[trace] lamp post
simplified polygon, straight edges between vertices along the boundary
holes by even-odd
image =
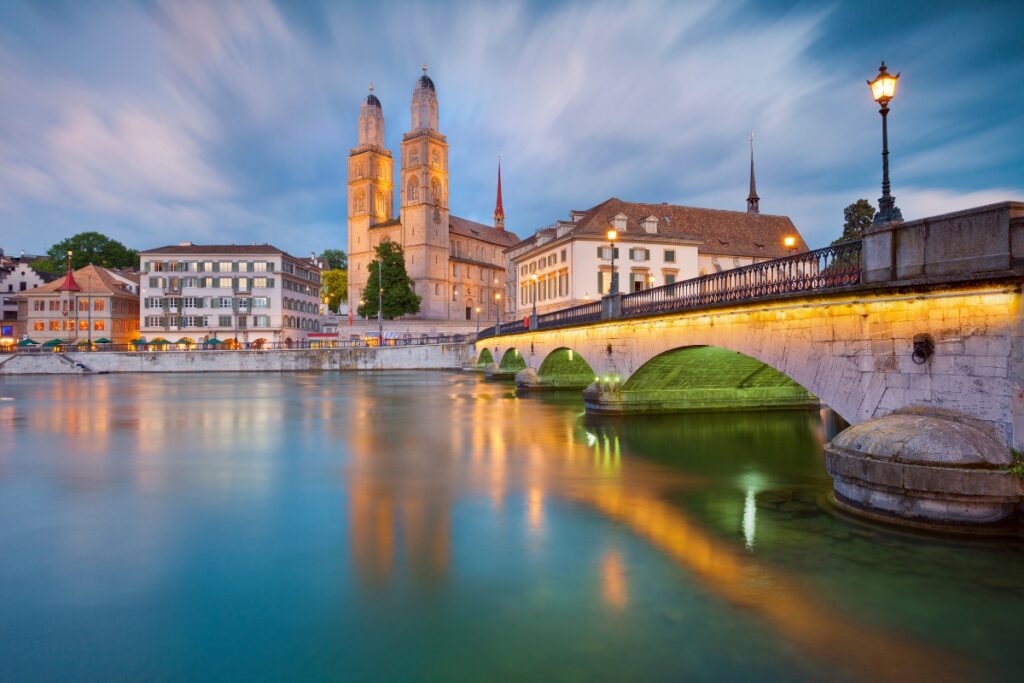
[[[479,336],[480,324],[480,317],[481,307],[477,306],[475,309],[476,319],[476,330],[477,336]]]
[[[534,274],[531,275],[532,285],[532,312],[530,329],[537,329],[537,296],[538,276]]]
[[[795,249],[796,242],[796,238],[793,236],[785,236],[783,240],[783,245],[791,255]]]
[[[383,285],[383,258],[378,263],[378,345],[383,347],[383,326],[382,307]]]
[[[606,235],[610,243],[611,259],[611,279],[610,283],[609,294],[613,295],[618,293],[618,280],[615,268],[615,241],[617,238],[617,232],[614,228],[607,231]]]
[[[649,289],[654,287],[655,278],[653,274],[648,274],[647,278],[647,282],[648,286]]]
[[[496,317],[496,333],[500,334],[501,318],[501,293],[497,292],[495,295],[496,306],[497,310]]]
[[[875,224],[903,220],[901,212],[895,205],[895,201],[890,192],[889,166],[888,159],[887,117],[889,110],[888,105],[895,94],[897,84],[900,74],[892,75],[888,73],[886,65],[882,62],[878,74],[874,80],[868,82],[873,98],[880,106],[880,114],[882,118],[882,165],[883,169],[882,188],[882,195],[879,201],[879,210],[873,219]]]

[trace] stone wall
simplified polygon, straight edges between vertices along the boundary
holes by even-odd
[[[443,344],[438,345],[306,350],[148,352],[76,352],[61,354],[42,352],[0,355],[0,374],[63,374],[84,372],[75,363],[83,364],[86,371],[119,373],[124,372],[194,372],[376,370],[397,369],[458,369],[473,356],[472,348],[465,344]]]

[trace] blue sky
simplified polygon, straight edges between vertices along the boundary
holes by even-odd
[[[355,3],[252,0],[241,2],[7,2],[0,3],[0,247],[37,253],[76,231],[100,230],[140,250],[185,239],[199,243],[268,242],[298,254],[346,244],[345,158],[355,141],[357,109],[371,79],[384,106],[387,139],[397,158],[400,135],[408,128],[411,89],[425,61],[438,88],[442,129],[451,144],[451,204],[454,214],[489,223],[493,208],[496,156],[502,156],[507,226],[522,236],[609,197],[742,210],[747,193],[747,130],[754,130],[762,212],[790,215],[812,246],[823,246],[841,231],[842,208],[859,197],[878,200],[880,173],[880,120],[865,83],[882,59],[904,76],[890,116],[893,191],[906,219],[1007,199],[1024,199],[1024,13],[1019,2],[923,3],[649,2],[508,2]]]

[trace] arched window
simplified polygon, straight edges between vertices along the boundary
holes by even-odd
[[[358,214],[365,211],[365,196],[362,190],[357,192],[355,199],[355,203],[354,212]]]
[[[435,283],[435,295],[439,295],[440,293],[440,285],[439,283]]]
[[[441,187],[440,183],[436,177],[431,180],[431,197],[432,201],[436,204],[440,203],[441,197]]]
[[[382,193],[377,193],[376,198],[376,210],[378,215],[383,216],[385,215],[385,205],[384,198]]]
[[[431,164],[434,168],[439,166],[439,155],[436,150],[432,152],[431,159]]]
[[[419,199],[418,192],[418,185],[416,177],[411,177],[408,182],[407,199],[409,201],[416,201]]]
[[[410,166],[414,166],[419,164],[418,156],[418,152],[414,151],[411,153],[410,162]]]

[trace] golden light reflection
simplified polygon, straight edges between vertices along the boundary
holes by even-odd
[[[542,531],[543,521],[543,510],[544,496],[542,490],[538,487],[534,487],[530,489],[528,499],[528,518],[531,531],[538,532]]]
[[[628,598],[626,576],[623,559],[620,553],[616,551],[607,551],[601,558],[602,596],[608,606],[621,610],[627,606]]]

